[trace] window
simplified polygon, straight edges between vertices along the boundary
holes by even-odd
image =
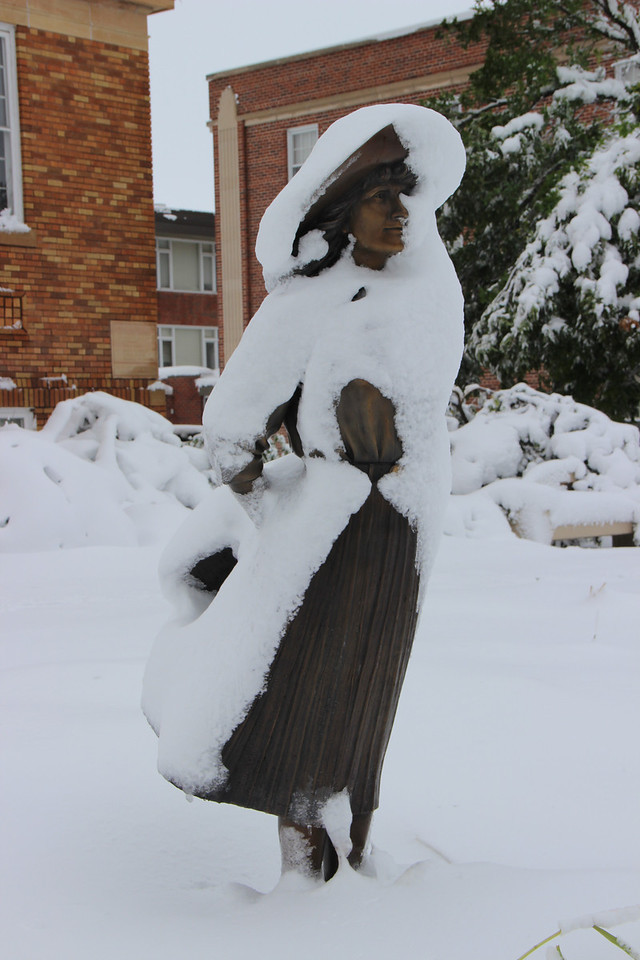
[[[187,240],[156,238],[157,289],[186,292],[214,293],[216,288],[215,250],[213,243]]]
[[[170,326],[160,326],[158,331],[159,367],[176,366],[194,366],[205,367],[215,370],[219,368],[218,344],[218,329],[214,327]]]
[[[640,60],[636,57],[632,57],[618,62],[614,64],[614,75],[617,80],[630,86],[640,82]]]
[[[317,124],[313,124],[294,128],[287,129],[288,174],[290,180],[300,168],[309,155],[318,138],[318,128]]]
[[[26,429],[36,429],[36,418],[34,408],[6,407],[0,407],[0,428],[6,424],[15,424]]]
[[[20,148],[14,27],[0,23],[0,211],[7,208],[20,222],[23,218]]]

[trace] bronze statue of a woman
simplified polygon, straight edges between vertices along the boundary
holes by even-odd
[[[410,105],[385,105],[362,110],[330,127],[303,168],[265,214],[258,245],[273,290],[249,327],[209,400],[204,419],[208,450],[238,517],[238,534],[205,537],[192,553],[183,549],[173,573],[200,599],[197,618],[164,636],[151,658],[145,692],[145,711],[161,740],[161,770],[175,785],[196,796],[264,811],[278,816],[283,867],[329,879],[339,866],[326,806],[339,795],[350,819],[348,863],[358,869],[368,852],[371,817],[378,804],[382,766],[416,629],[422,580],[432,559],[447,482],[448,455],[444,412],[460,354],[461,298],[455,275],[435,229],[434,209],[456,186],[464,167],[459,140],[448,123],[432,111]],[[295,457],[290,465],[262,464],[267,438],[285,424]],[[166,675],[180,662],[178,632],[190,636],[191,688],[201,688],[194,701],[189,698],[189,668],[182,667],[181,698]],[[205,714],[195,721],[202,747],[182,764],[178,739],[185,743],[194,718],[180,723],[179,710]],[[224,689],[224,660],[240,636],[247,651],[228,671],[231,698]],[[289,225],[290,246],[277,263],[272,244],[283,222]],[[210,698],[222,697],[221,724],[210,707],[197,711],[206,698],[208,669]],[[236,607],[263,603],[264,623],[259,608],[240,612]],[[171,745],[163,760],[163,736]]]

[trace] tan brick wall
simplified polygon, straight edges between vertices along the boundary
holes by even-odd
[[[174,8],[173,0],[158,3],[151,0],[134,0],[124,3],[119,0],[0,0],[0,20],[37,29],[50,31],[68,36],[79,37],[146,50],[148,36],[146,14]]]
[[[24,334],[0,333],[0,376],[30,378],[34,389],[41,384],[40,377],[61,375],[100,388],[111,381],[110,320],[157,321],[147,52],[19,26],[16,31],[23,173],[24,218],[35,234],[34,246],[0,245],[0,285],[23,293]]]

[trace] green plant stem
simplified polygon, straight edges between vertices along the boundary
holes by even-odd
[[[532,954],[541,947],[548,943],[562,934],[560,930],[550,936],[541,941],[517,959],[520,960],[524,960]]]
[[[632,948],[625,944],[608,931],[594,924],[593,929],[624,952],[634,960],[638,960],[639,956]]]

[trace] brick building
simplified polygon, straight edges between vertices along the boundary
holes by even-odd
[[[173,0],[64,0],[0,0],[0,66],[6,96],[0,96],[0,207],[12,210],[12,216],[0,215],[0,367],[0,417],[42,423],[57,401],[94,388],[164,409],[164,393],[146,390],[157,375],[157,312],[148,77],[147,14],[173,8]]]
[[[414,29],[210,75],[208,79],[214,150],[217,248],[222,252],[218,280],[227,359],[264,296],[264,285],[254,249],[259,222],[266,207],[305,158],[318,136],[336,119],[364,105],[396,101],[419,103],[445,88],[454,91],[464,86],[470,73],[482,64],[484,47],[475,44],[465,49],[451,40],[438,37],[435,23]]]
[[[198,388],[197,382],[201,377],[200,368],[217,371],[220,365],[220,352],[223,346],[218,324],[214,214],[156,207],[155,218],[158,315],[158,362],[163,380],[173,391],[167,398],[167,415],[174,423],[189,424],[200,423],[205,399],[211,387]]]

